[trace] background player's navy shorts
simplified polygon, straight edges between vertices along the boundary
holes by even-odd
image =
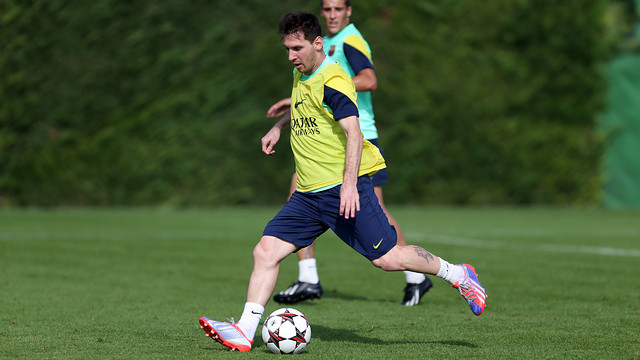
[[[371,261],[377,259],[385,254],[397,244],[397,236],[395,228],[390,223],[379,204],[374,192],[372,183],[368,176],[360,176],[357,185],[359,194],[360,206],[360,211],[356,212],[355,218],[347,219],[339,215],[340,197],[340,186],[316,193],[294,192],[289,201],[267,225],[263,234],[277,237],[300,247],[305,247],[309,245],[329,228],[348,245]]]
[[[374,186],[380,186],[387,183],[388,182],[387,177],[387,169],[385,168],[381,170],[370,176]],[[384,159],[384,154],[383,149],[379,146],[378,141],[377,139],[366,139],[370,142],[376,146],[380,151]]]

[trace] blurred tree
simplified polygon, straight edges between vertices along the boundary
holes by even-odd
[[[0,100],[0,203],[20,205],[201,205],[282,203],[293,164],[285,136],[276,157],[266,157],[260,153],[259,140],[274,122],[264,117],[267,107],[290,92],[291,66],[284,57],[276,30],[279,17],[289,10],[306,10],[319,14],[319,2],[280,1],[276,3],[221,0],[213,2],[151,1],[4,0],[0,4]],[[605,86],[600,68],[611,45],[604,33],[609,0],[546,2],[527,0],[453,0],[419,1],[399,0],[354,3],[354,21],[371,43],[380,85],[373,98],[394,186],[388,188],[388,202],[471,204],[592,204],[597,203],[601,149],[595,135],[595,117],[602,110]]]

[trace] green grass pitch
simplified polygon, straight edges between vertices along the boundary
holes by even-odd
[[[574,209],[508,208],[489,209],[394,207],[390,209],[402,226],[408,240],[453,263],[466,262],[474,265],[488,294],[487,308],[480,317],[473,316],[464,300],[444,281],[434,278],[434,286],[417,307],[400,307],[404,278],[403,273],[386,273],[376,268],[329,232],[317,240],[318,269],[326,295],[320,300],[294,305],[311,320],[312,341],[300,358],[353,359],[640,359],[640,213]],[[231,353],[207,337],[199,327],[198,318],[203,315],[218,320],[241,315],[252,265],[251,252],[266,223],[279,208],[243,208],[196,210],[128,209],[0,210],[0,359],[273,359],[279,357],[267,351],[258,333],[251,353]],[[284,288],[297,279],[297,261],[293,255],[282,263],[277,290]],[[282,306],[270,301],[266,314]]]

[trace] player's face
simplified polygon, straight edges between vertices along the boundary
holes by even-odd
[[[318,36],[313,42],[311,42],[305,39],[303,34],[299,32],[293,34],[287,35],[283,38],[283,45],[287,52],[289,61],[291,61],[297,70],[304,74],[311,75],[319,66],[323,59],[319,59],[319,54],[322,50],[322,38]]]
[[[349,24],[349,20],[352,10],[351,6],[347,7],[344,0],[323,0],[321,12],[321,16],[325,18],[327,35],[331,37],[335,35],[345,28]]]

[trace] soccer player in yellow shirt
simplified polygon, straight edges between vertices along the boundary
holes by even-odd
[[[322,0],[321,14],[325,21],[325,28],[326,34],[323,38],[323,48],[328,57],[337,62],[349,74],[356,88],[360,127],[365,139],[377,146],[384,155],[382,148],[378,145],[378,136],[370,91],[377,90],[377,78],[373,64],[372,53],[368,43],[350,20],[352,8],[349,0]],[[298,280],[286,289],[276,294],[273,299],[278,303],[292,304],[309,299],[321,298],[323,291],[318,274],[314,248],[314,244],[297,252],[299,269]],[[432,286],[431,280],[423,274],[410,271],[404,271],[406,283],[401,304],[407,306],[413,306],[418,304],[423,296]],[[398,234],[398,244],[407,245],[404,235],[400,226],[384,205],[382,185],[387,183],[387,169],[382,169],[371,176],[374,186],[374,190],[380,205]],[[291,98],[286,98],[273,105],[267,112],[267,117],[287,116],[291,105]],[[296,174],[293,175],[290,191],[290,195],[296,190]]]
[[[262,237],[253,252],[254,266],[250,278],[244,310],[238,322],[223,322],[201,317],[199,322],[206,335],[232,350],[250,351],[266,305],[274,291],[281,261],[292,253],[311,244],[315,239],[329,229],[348,245],[365,257],[375,266],[387,271],[399,271],[408,270],[435,275],[452,284],[467,302],[474,314],[479,315],[484,311],[486,294],[479,282],[474,268],[468,264],[453,265],[418,246],[397,244],[397,234],[379,205],[369,175],[385,167],[384,160],[378,148],[363,138],[359,123],[355,88],[349,76],[340,66],[324,55],[320,23],[313,14],[302,12],[286,13],[280,20],[279,31],[289,59],[294,64],[291,118],[280,120],[262,139],[262,151],[268,155],[275,155],[274,148],[285,126],[291,125],[290,141],[296,164],[297,188],[288,202],[265,227]]]

